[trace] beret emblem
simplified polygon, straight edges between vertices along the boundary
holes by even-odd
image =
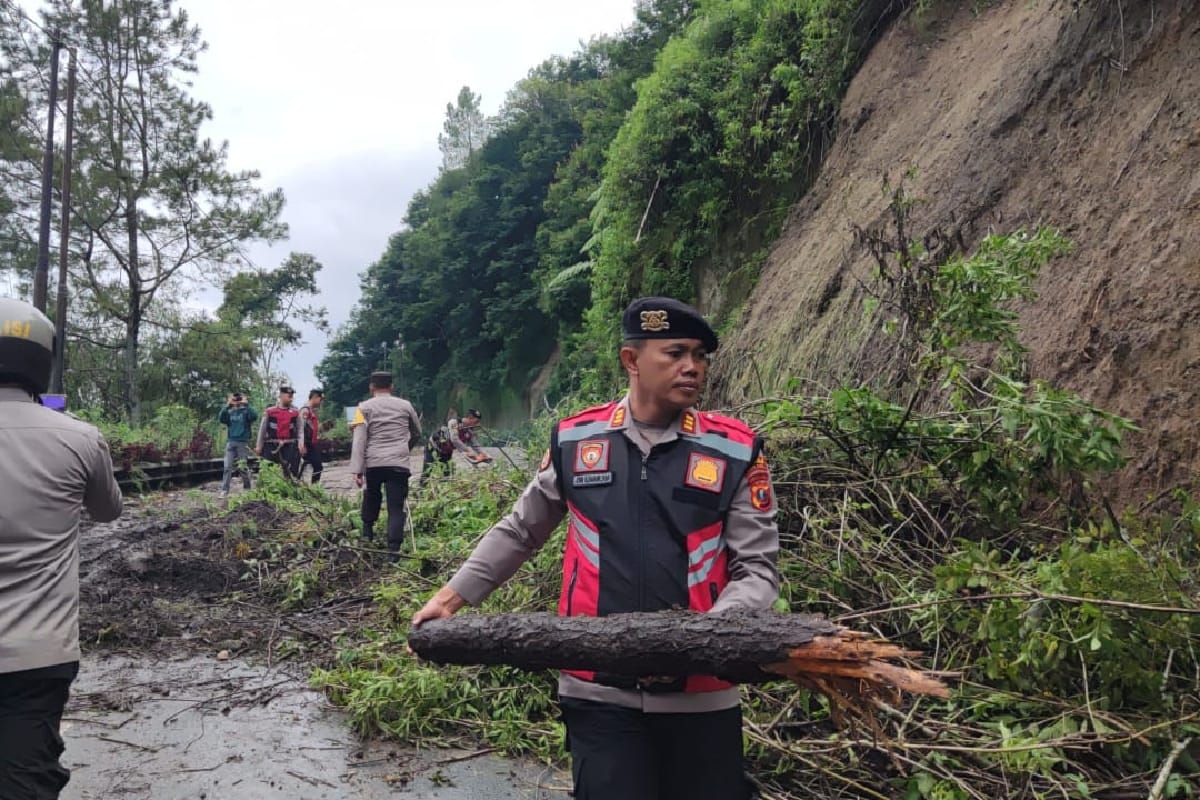
[[[641,312],[640,316],[641,320],[641,330],[651,332],[658,332],[670,329],[670,324],[668,320],[668,312],[665,310],[648,310]]]

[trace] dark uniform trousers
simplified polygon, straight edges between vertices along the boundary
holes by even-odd
[[[571,757],[576,800],[748,800],[751,796],[750,785],[745,775],[742,753],[742,720],[740,707],[705,713],[650,713],[605,703],[562,697],[561,702]]]
[[[270,440],[265,445],[264,454],[268,460],[279,465],[285,477],[298,480],[300,475],[301,467],[301,460],[297,440],[280,441],[276,440]]]
[[[408,493],[410,474],[409,470],[399,467],[368,467],[364,475],[365,489],[361,514],[365,538],[369,539],[373,538],[373,528],[379,517],[383,501],[383,494],[386,489],[388,518],[387,541],[389,551],[394,554],[398,553],[403,539],[406,521],[405,505]]]
[[[307,447],[306,451],[302,458],[303,463],[299,469],[299,475],[303,473],[304,465],[311,466],[312,470],[311,475],[311,480],[312,484],[319,484],[324,468],[324,464],[319,447],[315,445]]]
[[[70,772],[58,762],[64,748],[59,729],[70,686],[78,671],[77,662],[47,668],[0,674],[0,797],[4,800],[54,800],[69,781]]]

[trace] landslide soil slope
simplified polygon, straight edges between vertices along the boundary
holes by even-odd
[[[877,320],[865,318],[863,282],[870,282],[872,263],[853,247],[852,224],[868,227],[883,223],[888,203],[881,190],[884,175],[894,182],[911,169],[907,190],[922,201],[913,212],[914,230],[962,225],[969,248],[987,233],[1054,224],[1076,243],[1074,253],[1047,266],[1038,283],[1039,298],[1022,309],[1023,340],[1030,349],[1030,375],[1072,388],[1103,407],[1131,417],[1144,431],[1130,438],[1131,462],[1120,482],[1127,499],[1193,477],[1200,464],[1198,403],[1200,390],[1200,98],[1200,4],[1190,0],[1148,2],[1013,0],[994,4],[949,2],[899,20],[882,36],[847,90],[834,144],[810,193],[795,207],[735,331],[728,338],[714,373],[715,402],[725,406],[779,389],[796,376],[828,385],[886,374],[888,366]]]

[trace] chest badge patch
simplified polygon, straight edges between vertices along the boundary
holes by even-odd
[[[575,467],[574,471],[576,474],[608,471],[609,463],[609,440],[588,440],[580,443],[576,449]]]
[[[689,462],[685,482],[686,486],[714,493],[720,493],[724,486],[727,467],[727,462],[721,458],[700,453],[692,453],[689,458]]]

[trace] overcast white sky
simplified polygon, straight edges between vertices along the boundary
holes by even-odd
[[[230,141],[230,167],[260,169],[264,188],[282,187],[288,200],[284,215],[291,228],[290,240],[272,248],[258,247],[252,253],[261,266],[274,266],[291,250],[311,252],[324,264],[321,299],[335,325],[345,320],[358,295],[358,274],[382,253],[389,236],[398,229],[410,196],[436,177],[440,158],[437,143],[446,105],[464,84],[482,94],[486,112],[494,113],[511,87],[547,56],[573,53],[581,40],[618,30],[632,21],[634,0],[351,0],[340,3],[316,0],[182,0],[210,47],[200,58],[193,94],[213,107],[209,136]],[[325,335],[309,330],[304,346],[284,357],[284,368],[301,392],[317,384],[311,370],[325,350]]]

